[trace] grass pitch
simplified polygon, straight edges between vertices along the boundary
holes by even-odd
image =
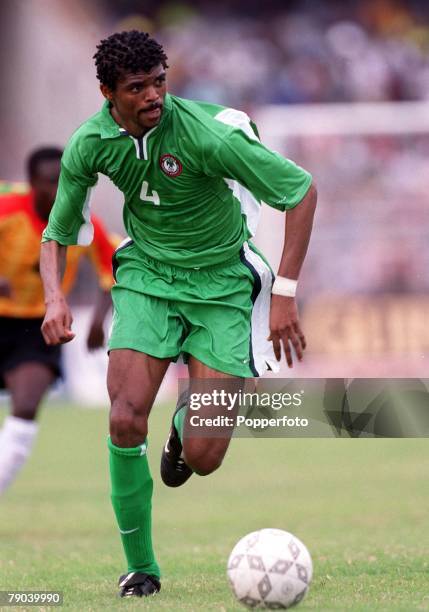
[[[429,450],[427,440],[323,440],[235,439],[220,471],[206,478],[193,477],[184,487],[175,490],[164,487],[158,475],[160,451],[169,427],[170,411],[165,408],[154,409],[151,419],[149,455],[155,482],[154,509],[154,542],[163,573],[162,592],[151,600],[121,600],[116,597],[116,582],[125,565],[110,503],[106,441],[107,419],[106,411],[82,410],[68,406],[47,407],[42,415],[40,436],[33,456],[16,483],[0,501],[0,589],[63,590],[65,610],[215,610],[222,611],[243,610],[230,593],[225,574],[226,559],[237,540],[249,531],[271,526],[294,532],[308,546],[314,562],[314,579],[308,596],[298,610],[408,611],[429,609],[429,485]]]

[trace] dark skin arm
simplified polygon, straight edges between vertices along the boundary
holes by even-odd
[[[45,342],[49,345],[53,345],[62,344],[71,341],[75,335],[71,330],[72,321],[73,321],[71,313],[61,288],[61,280],[65,265],[66,251],[66,247],[61,245],[55,241],[48,241],[41,244],[40,266],[40,270],[45,296],[46,313],[42,325],[41,329]]]
[[[54,241],[50,241],[41,244],[40,271],[44,288],[46,309],[46,313],[42,326],[42,334],[47,344],[52,345],[62,344],[70,341],[76,336],[71,330],[71,325],[73,320],[71,312],[61,288],[61,281],[65,265],[66,253],[66,247],[61,245]],[[104,346],[104,335],[103,324],[105,317],[111,306],[110,291],[100,290],[95,306],[92,320],[87,338],[87,346],[90,351]]]
[[[283,251],[277,275],[291,279],[297,280],[306,254],[310,238],[317,199],[316,187],[312,185],[303,200],[294,208],[286,213],[286,220],[285,235]],[[306,340],[300,325],[297,306],[295,298],[276,295],[272,295],[270,314],[270,334],[269,338],[273,343],[274,352],[277,360],[280,361],[282,347],[288,366],[292,368],[293,364],[291,345],[294,347],[298,360],[302,360],[303,352],[306,347]]]

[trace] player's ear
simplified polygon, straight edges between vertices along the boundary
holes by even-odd
[[[109,87],[103,84],[100,85],[100,90],[102,94],[105,98],[111,102],[113,101],[113,93]]]

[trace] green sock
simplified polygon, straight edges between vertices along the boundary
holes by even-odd
[[[142,572],[159,577],[160,571],[154,555],[151,533],[151,502],[153,485],[146,454],[146,444],[133,448],[122,448],[114,445],[109,436],[108,443],[110,454],[110,472],[112,489],[111,498],[113,507],[121,534],[122,543],[128,564],[128,571]]]
[[[180,408],[175,415],[173,420],[174,424],[175,427],[178,433],[180,440],[183,445],[183,434],[186,412],[187,408],[187,404],[186,404]]]

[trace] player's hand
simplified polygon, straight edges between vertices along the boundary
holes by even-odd
[[[298,311],[295,298],[276,295],[272,295],[271,299],[270,320],[270,335],[267,339],[273,342],[274,353],[278,362],[281,358],[281,347],[282,347],[288,366],[293,368],[293,363],[291,347],[293,345],[298,360],[301,361],[306,347],[306,341],[299,322]]]
[[[0,297],[4,297],[8,298],[11,297],[11,286],[9,280],[5,278],[1,277],[0,278]]]
[[[92,322],[86,341],[88,350],[91,351],[100,348],[104,346],[105,336],[103,326],[96,322]]]
[[[49,345],[55,345],[67,343],[73,339],[75,335],[71,330],[72,320],[73,322],[71,312],[64,298],[60,297],[47,303],[46,313],[41,328],[42,334],[46,343]]]

